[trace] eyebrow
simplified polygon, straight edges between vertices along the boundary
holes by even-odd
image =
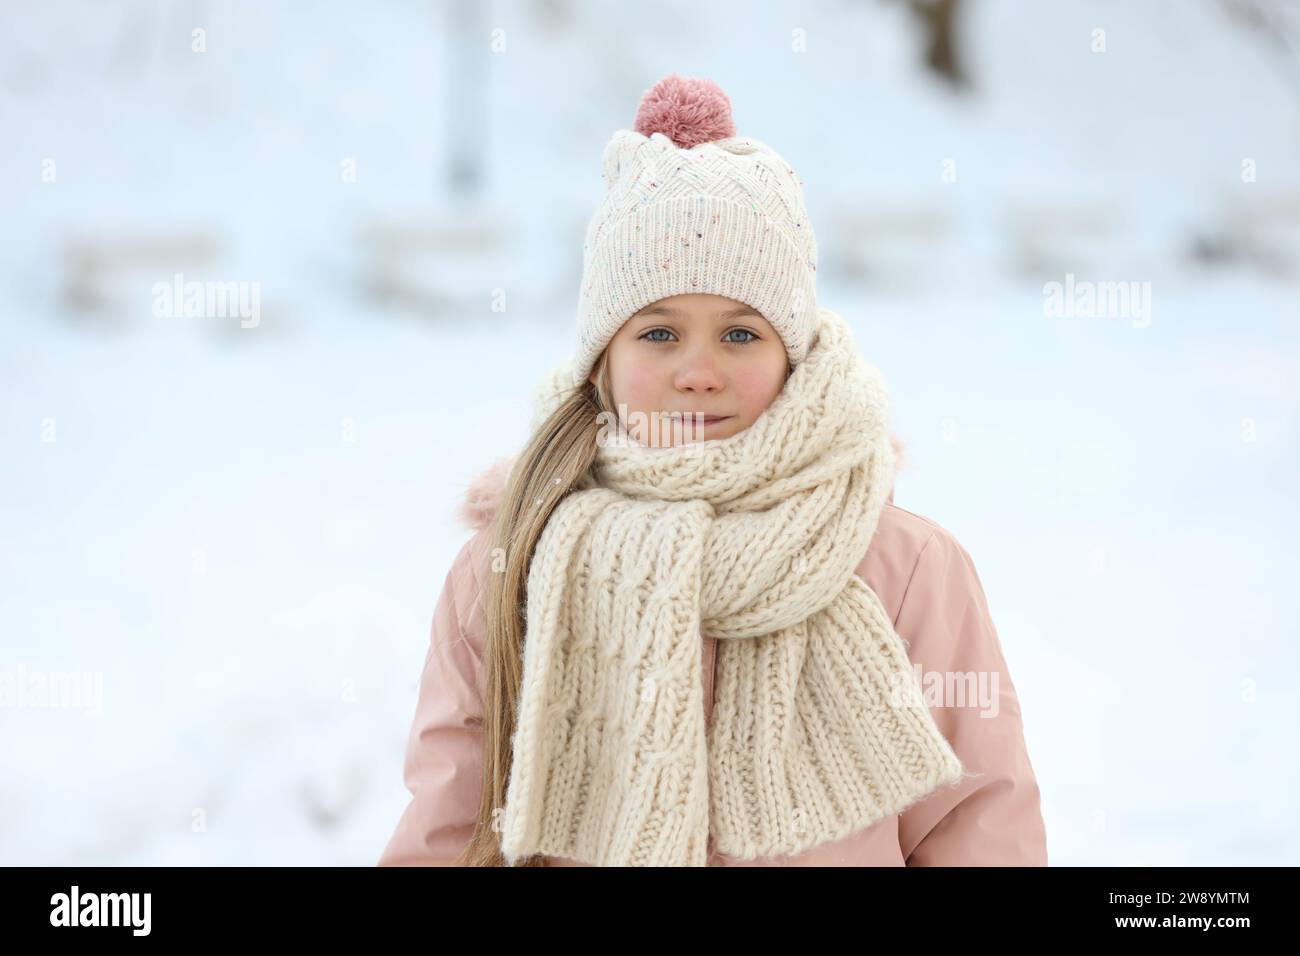
[[[671,317],[680,318],[684,316],[683,310],[666,306],[651,306],[634,314],[638,316],[663,315]],[[743,316],[750,315],[759,316],[758,312],[749,306],[736,307],[716,314],[716,318],[726,321]]]

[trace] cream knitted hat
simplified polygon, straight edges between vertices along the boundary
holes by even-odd
[[[587,227],[572,385],[582,384],[610,340],[633,313],[662,298],[684,293],[709,293],[733,298],[757,310],[782,337],[792,367],[804,359],[817,310],[815,288],[817,248],[796,172],[773,150],[753,138],[736,137],[727,96],[714,82],[669,75],[643,96],[632,130],[616,130],[604,149],[603,174],[607,192]]]

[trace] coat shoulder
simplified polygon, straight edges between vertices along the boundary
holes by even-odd
[[[464,639],[478,656],[481,652],[486,628],[484,601],[490,576],[494,566],[495,531],[494,520],[502,499],[512,460],[508,458],[496,461],[471,479],[455,509],[457,522],[471,533],[459,548],[448,573],[447,584],[452,600],[460,637]]]
[[[896,505],[891,500],[883,506],[874,536],[856,572],[878,596],[892,620],[896,620],[924,553],[929,549],[964,552],[956,537],[945,527],[933,519]]]

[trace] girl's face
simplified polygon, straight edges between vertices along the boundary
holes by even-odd
[[[626,321],[607,346],[610,390],[628,432],[640,443],[654,447],[729,437],[750,426],[783,389],[789,367],[785,343],[758,312],[738,301],[714,294],[693,293],[670,296],[648,305]],[[694,413],[708,416],[702,422]]]

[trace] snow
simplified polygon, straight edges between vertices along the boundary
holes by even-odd
[[[387,2],[314,14],[244,0],[228,3],[53,3],[6,11],[0,35],[0,247],[0,621],[0,670],[101,674],[103,709],[0,707],[0,862],[12,864],[373,864],[407,801],[400,768],[434,603],[453,556],[469,535],[453,512],[471,475],[524,442],[533,384],[571,349],[584,223],[600,194],[600,150],[651,82],[670,72],[714,77],[730,94],[741,130],[771,142],[801,174],[822,257],[819,299],[851,319],[864,352],[887,376],[908,458],[895,501],[951,529],[977,563],[1021,704],[1055,864],[1295,864],[1298,615],[1293,604],[1300,352],[1300,114],[1284,66],[1211,4],[972,3],[962,25],[976,92],[958,97],[917,69],[919,42],[902,4],[661,4],[655,17],[598,4],[498,4],[462,37],[436,5]],[[108,269],[96,283],[110,302],[98,313],[69,305],[69,241],[209,236],[216,259]],[[155,318],[149,289],[172,275],[259,283],[263,320]],[[1077,278],[1150,282],[1152,321],[1044,316],[1043,284]],[[484,252],[419,252],[396,264],[376,256],[365,235],[434,219],[454,229],[486,224],[497,243]],[[483,111],[485,195],[455,197],[443,186],[449,119]],[[488,63],[483,97],[449,110],[450,56],[496,29],[506,44]],[[381,267],[448,303],[433,317],[369,293]],[[1193,256],[1199,238],[1228,253],[1214,264]],[[1106,53],[1090,53],[1093,28],[1106,29]],[[195,26],[206,31],[207,53],[190,51]],[[790,52],[794,29],[805,30],[807,52]]]

